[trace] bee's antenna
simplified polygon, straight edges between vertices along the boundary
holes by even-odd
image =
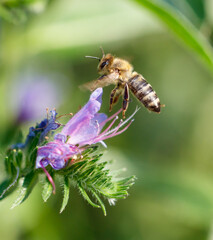
[[[100,60],[98,61],[102,60],[98,57],[92,56],[85,56],[86,58],[90,58]]]
[[[102,46],[100,46],[101,51],[103,56],[105,56],[105,54]]]

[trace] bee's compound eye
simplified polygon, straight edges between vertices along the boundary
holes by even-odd
[[[107,61],[102,62],[100,66],[101,70],[102,69],[107,65],[109,64],[109,63],[108,59]]]

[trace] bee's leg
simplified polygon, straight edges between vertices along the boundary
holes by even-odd
[[[117,102],[123,91],[123,88],[119,82],[116,87],[111,91],[110,100],[110,106],[109,111],[113,110],[112,109],[112,106],[117,103]]]
[[[123,103],[123,112],[122,113],[124,119],[125,117],[125,113],[128,107],[129,101],[129,88],[127,83],[126,82],[124,90]]]
[[[109,111],[111,112],[112,111],[113,101],[117,88],[116,86],[111,92],[110,97],[110,104]]]

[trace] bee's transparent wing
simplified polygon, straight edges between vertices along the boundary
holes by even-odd
[[[86,89],[92,91],[93,91],[99,87],[104,87],[112,84],[116,84],[116,80],[119,78],[119,74],[116,72],[114,72],[107,75],[104,75],[99,78],[96,80],[89,82],[86,83],[82,85],[80,85],[80,89],[84,90]]]

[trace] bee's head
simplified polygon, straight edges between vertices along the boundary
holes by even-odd
[[[113,62],[114,57],[110,54],[105,54],[107,55],[103,55],[98,66],[98,72],[101,74],[109,74],[110,72],[111,66]]]
[[[105,56],[105,54],[102,47],[101,48],[102,54],[102,58],[100,58],[92,56],[86,56],[86,57],[95,59],[99,60],[98,69],[99,74],[109,74],[110,72],[111,66],[113,62],[114,57],[110,54],[106,54]]]

